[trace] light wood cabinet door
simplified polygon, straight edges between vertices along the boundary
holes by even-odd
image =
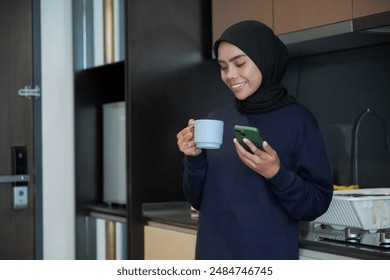
[[[352,19],[352,4],[351,0],[274,0],[274,30],[277,35],[311,28]]]
[[[145,254],[144,256],[145,260],[195,260],[195,254],[196,234],[194,230],[193,233],[187,232],[183,232],[181,228],[174,229],[162,228],[157,227],[153,226],[144,226],[144,238]]]
[[[239,0],[241,1],[233,0],[212,0],[212,30],[213,42],[219,38],[222,33],[225,29],[233,24],[243,20],[257,20],[262,22],[271,28],[273,28],[273,5],[272,0]]]
[[[356,18],[375,14],[385,12],[389,12],[390,10],[390,0],[353,0],[353,18]]]

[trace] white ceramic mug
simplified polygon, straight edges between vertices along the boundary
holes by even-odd
[[[224,122],[219,120],[207,119],[200,119],[195,121],[194,130],[194,141],[197,147],[204,149],[219,149],[222,143]]]

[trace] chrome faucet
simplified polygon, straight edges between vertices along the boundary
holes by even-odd
[[[385,133],[385,141],[387,150],[389,150],[389,138],[385,119],[380,115],[375,112],[369,108],[368,107],[365,111],[360,114],[355,123],[353,129],[353,140],[352,161],[353,168],[352,171],[352,176],[353,184],[358,185],[358,136],[360,125],[362,121],[367,115],[371,114],[379,119],[382,125],[383,129]]]

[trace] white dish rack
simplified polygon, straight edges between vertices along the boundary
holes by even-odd
[[[346,190],[335,190],[330,206],[326,213],[325,213],[313,222],[338,227],[342,227],[357,228],[374,232],[381,229],[390,228],[390,188],[374,188],[370,189]]]

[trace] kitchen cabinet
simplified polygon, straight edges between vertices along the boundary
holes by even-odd
[[[151,225],[146,225],[144,228],[144,236],[145,240],[144,244],[145,248],[145,260],[195,260],[196,231],[194,230],[182,228],[182,227],[166,225],[158,223],[151,223]]]
[[[212,0],[212,35],[214,42],[227,27],[241,20],[252,19],[261,21],[274,30],[275,34],[280,35],[345,21],[357,18],[381,13],[390,11],[390,1],[386,0],[292,0],[263,0],[259,1],[253,0],[242,0],[238,6],[237,1],[231,0]]]
[[[352,19],[352,9],[351,0],[293,0],[295,1],[287,0],[274,0],[274,32],[279,35],[287,33],[311,28]]]
[[[213,42],[219,38],[221,34],[226,28],[235,23],[244,20],[257,20],[262,22],[271,28],[273,28],[273,11],[272,13],[273,0],[243,0],[239,1],[233,0],[212,0],[212,36]]]
[[[390,1],[388,0],[353,0],[353,18],[356,18],[371,15],[390,11]]]

